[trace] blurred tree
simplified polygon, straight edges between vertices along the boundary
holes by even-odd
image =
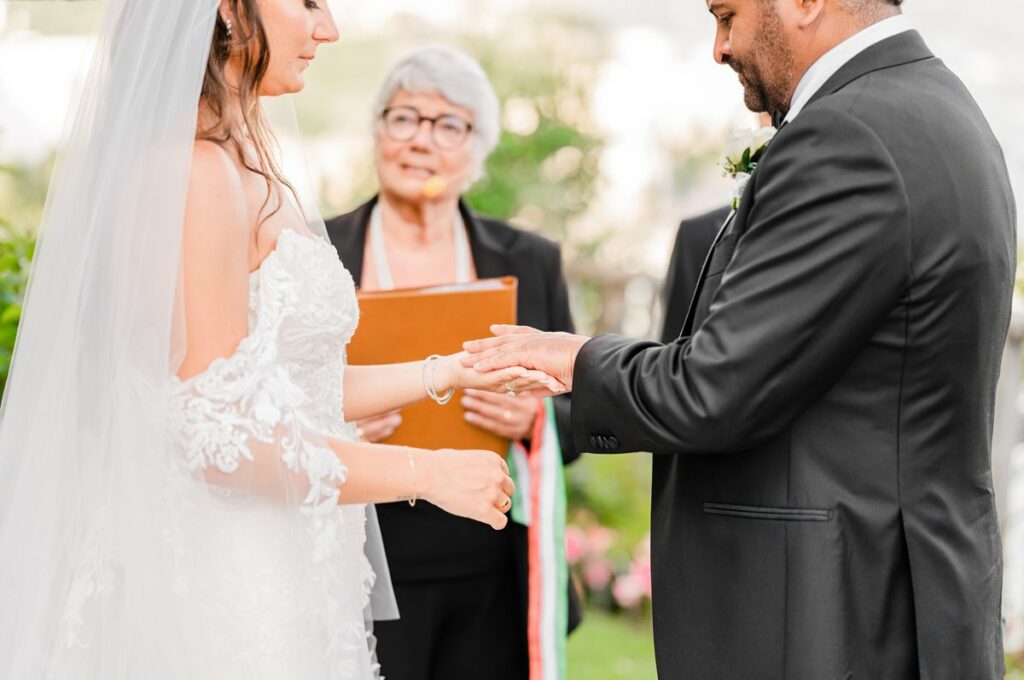
[[[602,33],[590,25],[560,17],[532,17],[529,30],[517,32],[518,39],[500,45],[466,37],[463,41],[469,51],[477,57],[494,84],[503,105],[503,134],[498,147],[487,161],[485,178],[472,188],[465,198],[475,210],[540,232],[561,243],[574,256],[588,249],[587,244],[575,243],[571,222],[586,213],[597,191],[604,140],[591,115],[590,89],[606,50]]]
[[[53,171],[55,155],[51,154],[45,161],[33,165],[5,166],[0,164],[0,204],[3,208],[4,213],[2,217],[6,220],[9,230],[20,233],[34,233],[41,221],[48,186]]]
[[[33,254],[34,240],[27,234],[16,232],[7,221],[0,219],[0,397],[2,397],[9,371],[19,322],[21,317],[22,303],[28,277],[29,265]]]
[[[515,221],[522,226],[541,231],[557,241],[566,241],[568,236],[567,222],[585,210],[594,192],[596,176],[595,164],[582,162],[588,157],[600,154],[601,142],[597,138],[583,133],[562,121],[538,114],[537,128],[528,136],[505,131],[498,147],[488,160],[486,177],[471,189],[465,199],[473,209],[496,218]]]

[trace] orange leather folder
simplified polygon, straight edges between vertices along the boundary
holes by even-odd
[[[359,292],[360,320],[355,334],[348,348],[348,362],[353,365],[371,365],[422,360],[433,354],[445,355],[461,351],[464,341],[492,336],[489,326],[496,323],[515,324],[517,317],[516,304],[517,278],[485,279],[467,284],[386,291]],[[491,450],[505,457],[508,449],[508,440],[467,423],[461,403],[461,392],[457,392],[450,403],[441,406],[428,398],[401,410],[403,422],[391,437],[382,443],[434,449],[442,448]]]

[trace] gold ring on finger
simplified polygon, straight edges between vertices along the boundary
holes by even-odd
[[[507,497],[506,498],[506,499],[500,507],[500,509],[504,510],[511,506],[511,498]]]

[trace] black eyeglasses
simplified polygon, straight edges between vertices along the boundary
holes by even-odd
[[[416,109],[409,107],[390,107],[384,110],[382,117],[385,133],[394,141],[405,142],[414,138],[423,122],[427,120],[431,125],[432,139],[439,148],[451,150],[457,148],[465,142],[473,128],[472,124],[457,116],[451,115],[444,115],[432,118],[423,116]]]

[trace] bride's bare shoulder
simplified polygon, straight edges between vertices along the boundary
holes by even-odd
[[[205,140],[197,140],[193,145],[192,163],[190,177],[190,188],[196,188],[209,187],[222,189],[235,189],[241,193],[243,185],[241,172],[235,160],[227,149],[213,141]]]
[[[188,191],[188,204],[186,214],[186,234],[200,232],[204,240],[210,238],[226,238],[232,240],[243,238],[248,242],[249,224],[246,193],[240,169],[230,153],[220,145],[210,141],[201,140],[194,143]]]

